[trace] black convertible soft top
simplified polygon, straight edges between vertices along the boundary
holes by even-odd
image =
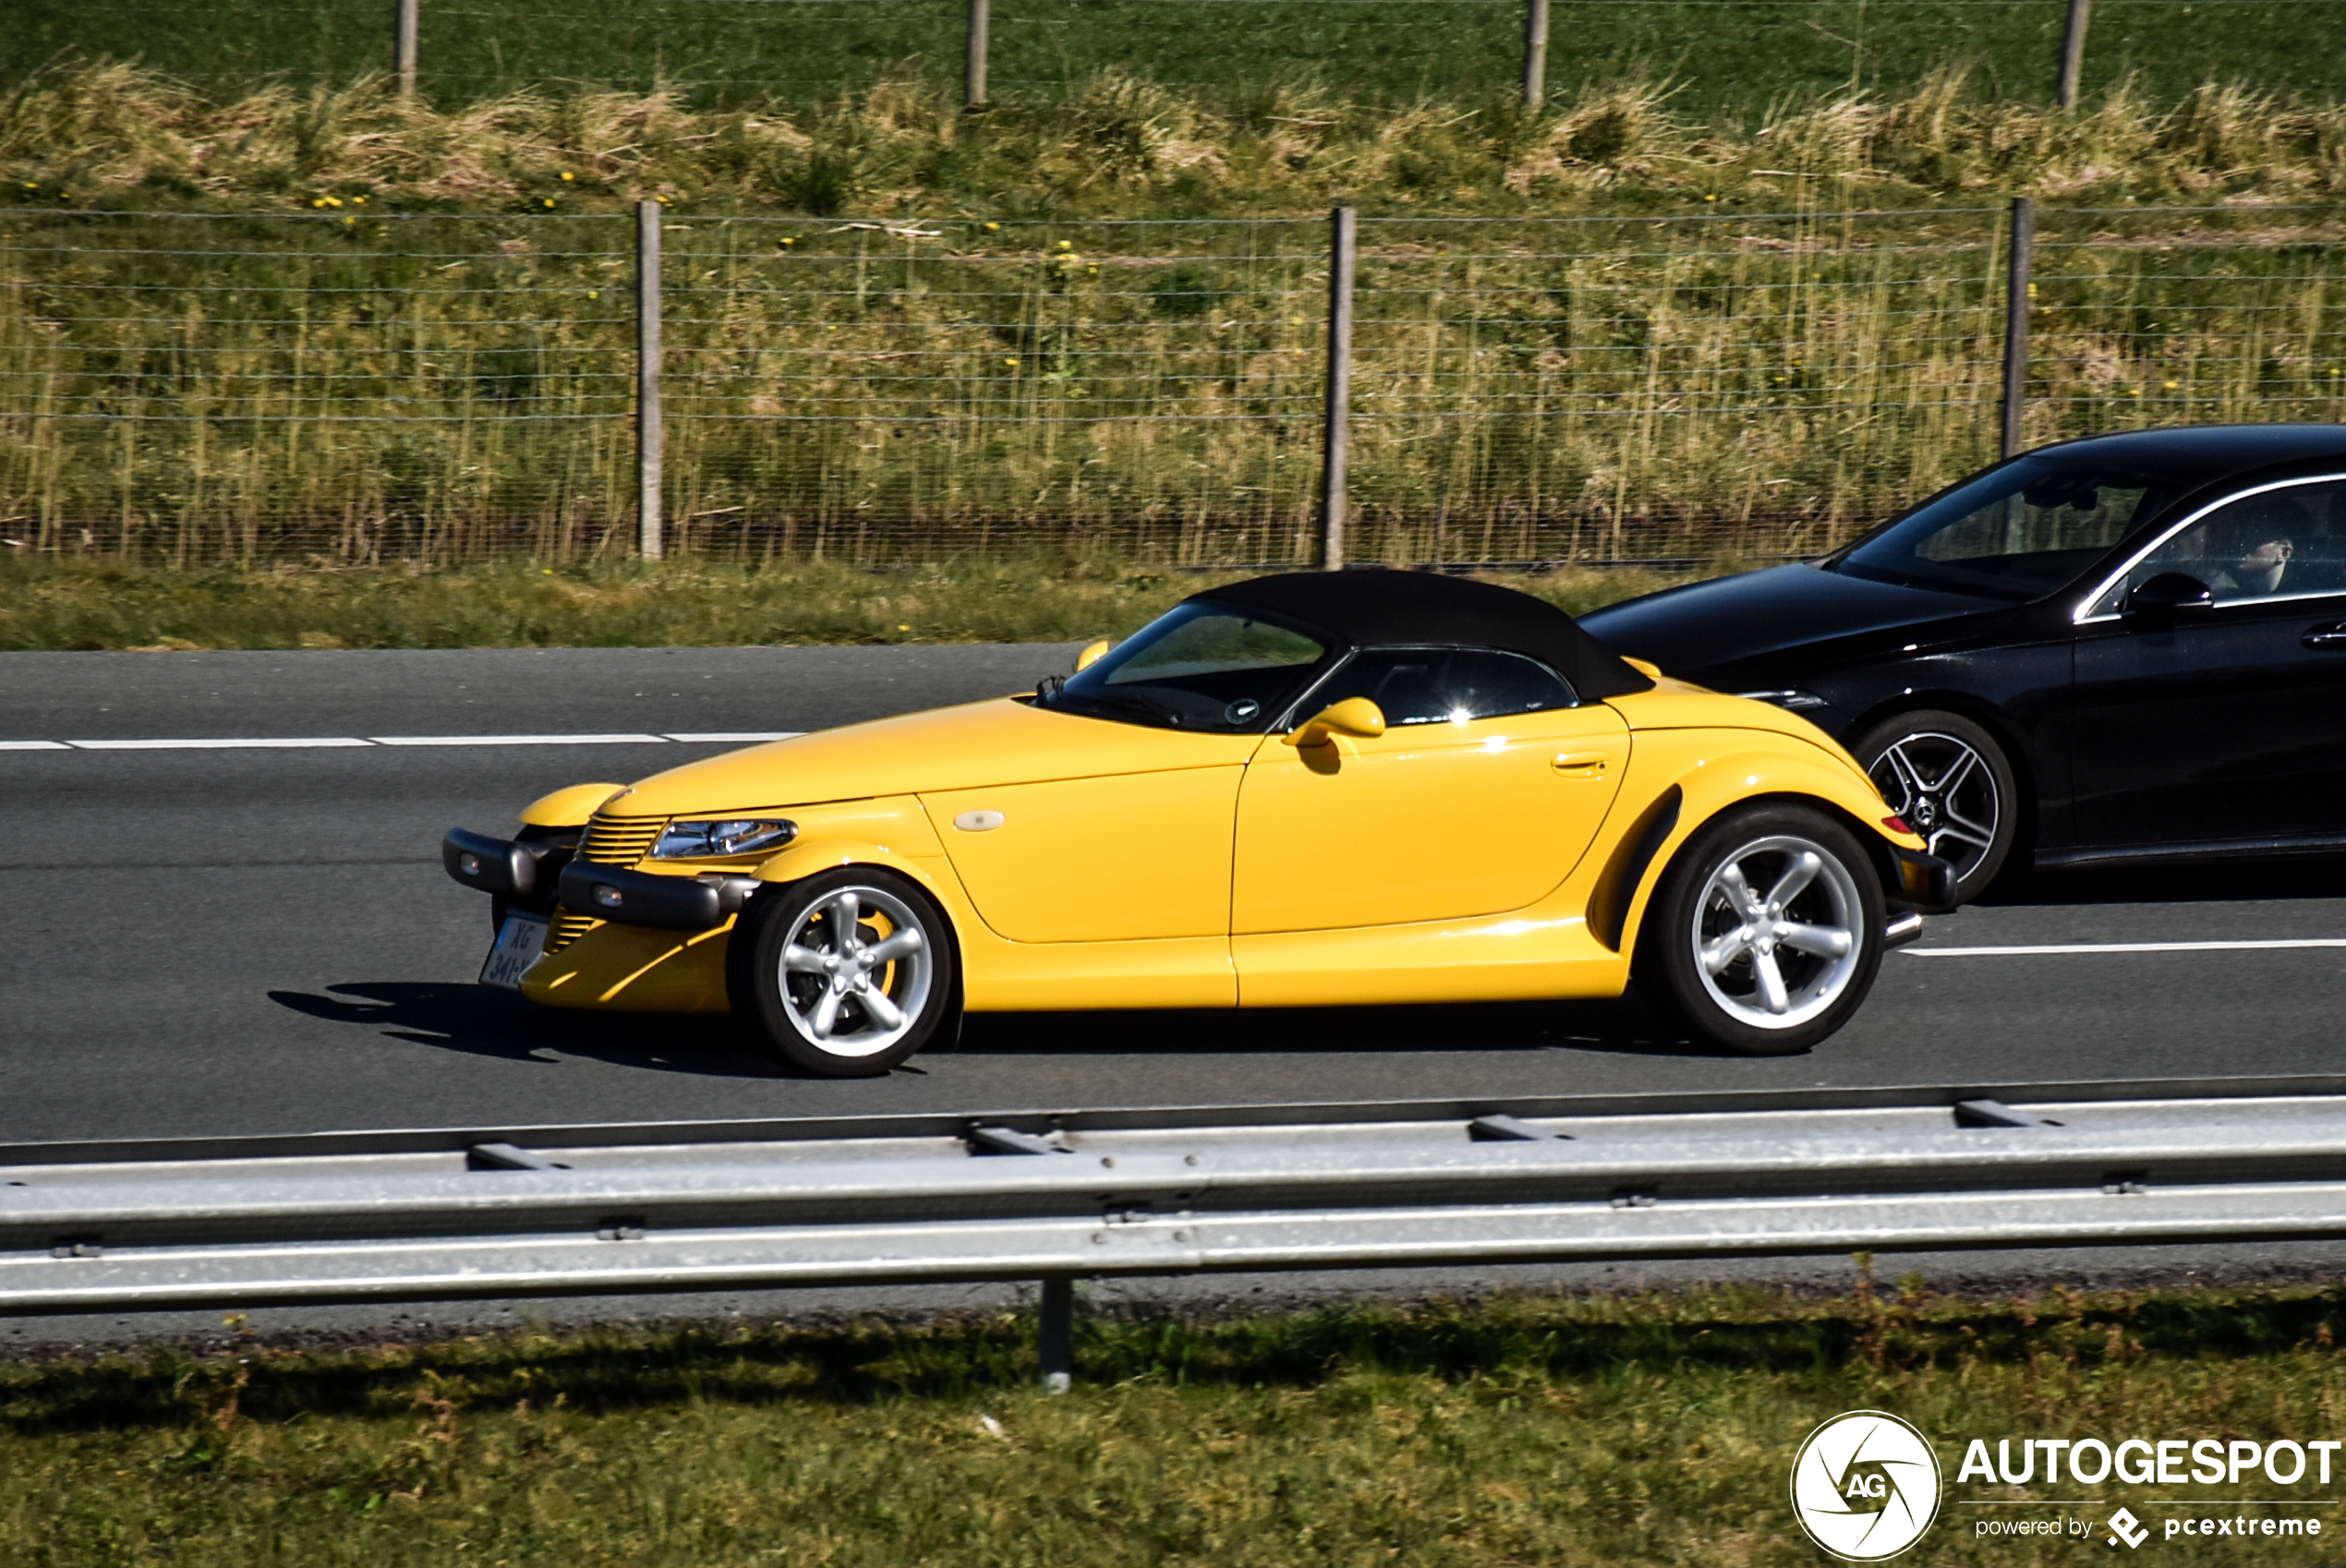
[[[1531,596],[1487,583],[1433,573],[1387,569],[1288,573],[1248,580],[1199,593],[1192,599],[1287,618],[1321,630],[1348,646],[1433,645],[1489,647],[1530,655],[1557,670],[1583,700],[1597,700],[1650,689],[1653,682],[1599,643],[1562,610]]]

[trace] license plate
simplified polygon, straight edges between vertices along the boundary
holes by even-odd
[[[522,976],[543,953],[550,923],[546,918],[531,914],[509,913],[488,956],[479,977],[480,984],[517,991]]]

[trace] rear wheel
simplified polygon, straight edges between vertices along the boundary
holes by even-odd
[[[1840,1030],[1866,998],[1880,960],[1884,923],[1882,895],[1876,874],[1854,835],[1837,820],[1811,807],[1767,804],[1734,808],[1699,828],[1666,868],[1642,925],[1636,959],[1637,978],[1648,1000],[1699,1039],[1747,1055],[1785,1055],[1804,1051]]]
[[[2012,769],[2000,745],[1981,725],[1954,713],[1924,710],[1895,716],[1870,728],[1849,748],[1893,811],[1926,840],[1929,853],[1949,861],[1954,871],[1954,899],[1960,904],[1983,893],[2003,866],[2015,839],[2018,797]]]
[[[774,1051],[803,1069],[827,1077],[877,1076],[916,1053],[958,1006],[952,938],[941,910],[911,880],[877,867],[852,867],[761,889],[750,901],[732,935],[728,955],[729,991],[734,1013],[754,1025]]]

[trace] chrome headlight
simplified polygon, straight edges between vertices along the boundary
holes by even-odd
[[[666,826],[650,852],[653,859],[685,859],[734,857],[785,846],[797,836],[796,824],[783,819],[717,819],[713,820],[674,820]]]

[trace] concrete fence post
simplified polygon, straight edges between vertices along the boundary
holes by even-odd
[[[394,59],[394,73],[399,97],[404,101],[412,101],[416,95],[418,55],[419,0],[396,0]]]
[[[661,331],[661,244],[664,210],[659,200],[644,199],[637,203],[636,246],[637,320],[637,500],[640,557],[658,561],[662,556],[664,429],[661,399],[662,335]]]
[[[2001,456],[2011,457],[2022,450],[2030,328],[2030,284],[2034,236],[2033,202],[2024,197],[2013,199],[2009,223],[2006,314],[2003,351]]]
[[[1357,247],[1357,210],[1339,206],[1331,212],[1331,256],[1320,526],[1320,566],[1324,570],[1341,570],[1346,561],[1347,480],[1354,282]]]

